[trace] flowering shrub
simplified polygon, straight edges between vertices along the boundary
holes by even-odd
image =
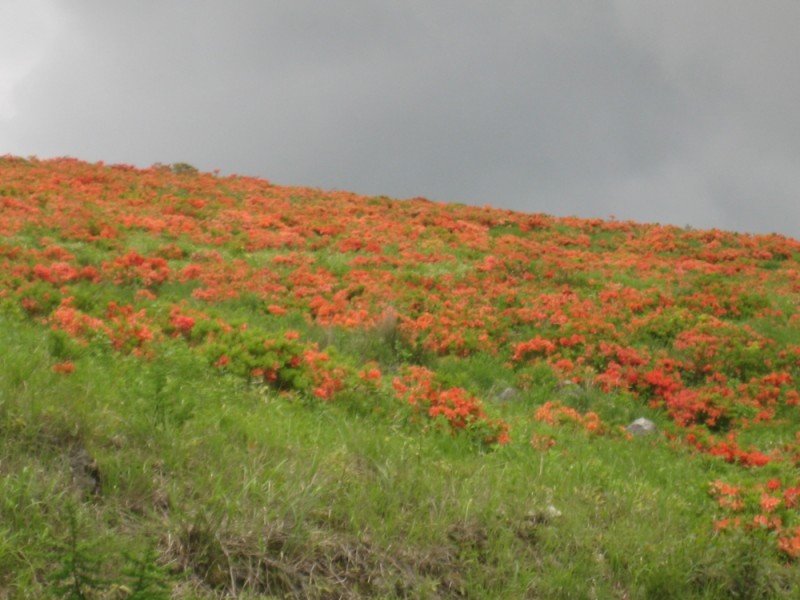
[[[772,478],[763,483],[758,483],[748,486],[736,486],[716,480],[710,484],[709,493],[725,516],[716,521],[715,528],[719,531],[734,529],[763,529],[774,533],[777,538],[777,546],[780,552],[793,559],[800,558],[800,479],[796,479],[793,485],[787,485],[778,478]]]
[[[558,401],[547,401],[534,412],[534,420],[553,425],[573,424],[591,434],[599,435],[607,431],[607,427],[603,423],[598,414],[592,411],[589,411],[583,414],[572,408],[563,405]]]
[[[543,435],[536,433],[534,433],[531,438],[530,443],[533,448],[541,452],[546,452],[557,445],[555,437],[551,435]]]
[[[99,335],[110,335],[110,330],[102,319],[90,316],[73,307],[73,297],[67,297],[62,300],[57,308],[53,310],[45,321],[55,330],[63,331],[79,343],[85,345]]]
[[[306,349],[297,341],[286,335],[266,338],[258,332],[240,328],[236,328],[218,335],[204,350],[211,364],[228,372],[247,378],[259,381],[278,389],[305,391],[311,389],[312,381],[307,368]]]
[[[508,425],[502,421],[490,419],[485,413],[479,400],[461,388],[444,388],[436,379],[435,373],[423,367],[405,367],[401,375],[393,379],[393,387],[397,396],[412,406],[416,416],[423,416],[436,420],[441,418],[452,432],[468,431],[484,444],[506,444],[510,439],[508,433]]]
[[[103,276],[118,285],[129,284],[139,285],[148,288],[158,285],[169,279],[170,273],[167,261],[160,257],[147,258],[132,250],[124,255],[102,264],[101,271]]]

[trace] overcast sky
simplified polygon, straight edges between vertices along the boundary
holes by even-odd
[[[146,167],[154,163],[188,162],[203,170],[259,176],[279,184],[304,185],[400,198],[422,196],[435,200],[584,217],[609,217],[800,237],[800,3],[796,0],[536,0],[116,0],[1,0],[0,5],[0,154],[72,157]]]

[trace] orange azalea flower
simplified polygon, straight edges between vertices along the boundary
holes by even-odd
[[[796,527],[794,530],[792,535],[781,537],[778,541],[778,546],[780,550],[792,558],[800,558],[800,527]]]
[[[760,506],[763,511],[767,513],[774,512],[781,504],[781,499],[777,497],[766,495],[768,494],[762,494],[760,502]]]
[[[52,366],[51,368],[54,372],[64,374],[69,374],[75,371],[75,366],[73,362],[69,361],[63,361],[65,362],[58,363]]]

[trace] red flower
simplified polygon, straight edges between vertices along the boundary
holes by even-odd
[[[75,365],[70,361],[64,361],[56,364],[51,367],[54,372],[64,374],[69,374],[75,371]]]

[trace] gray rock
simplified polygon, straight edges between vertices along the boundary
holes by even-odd
[[[498,399],[504,401],[512,400],[518,396],[518,392],[515,388],[511,387],[507,387],[501,391],[497,396]]]
[[[657,429],[655,423],[643,417],[641,417],[632,422],[626,429],[630,433],[634,435],[647,435],[656,433]]]
[[[553,505],[549,504],[545,509],[545,514],[550,518],[557,518],[562,516],[562,512]]]

